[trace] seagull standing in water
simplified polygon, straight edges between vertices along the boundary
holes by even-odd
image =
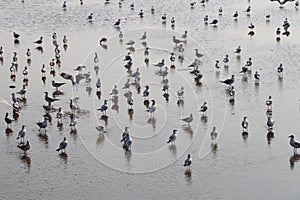
[[[7,128],[11,127],[11,124],[13,120],[9,117],[9,114],[10,113],[6,112],[5,117],[5,121],[7,124]]]
[[[271,129],[273,128],[275,122],[272,118],[272,116],[268,116],[267,123],[268,128]]]
[[[151,100],[152,104],[151,105],[148,109],[147,112],[149,112],[150,116],[154,117],[154,112],[156,111],[155,100]]]
[[[21,143],[24,142],[24,138],[26,133],[26,129],[24,123],[22,126],[22,129],[19,131],[18,136],[16,139],[19,140],[17,139],[21,139]]]
[[[30,144],[28,139],[25,145],[20,144],[16,146],[25,152],[24,153],[26,153],[26,150],[27,152],[30,148]]]
[[[149,99],[149,93],[150,95],[149,90],[149,86],[147,86],[149,85],[145,86],[145,90],[143,92],[143,97],[147,99],[148,97]]]
[[[300,143],[299,142],[294,140],[294,135],[291,135],[289,136],[290,140],[290,145],[295,148],[293,150],[294,154],[297,154],[297,148],[300,148]]]
[[[225,84],[228,85],[232,85],[235,81],[235,75],[232,75],[231,78],[227,79],[223,81],[220,81],[220,82]]]
[[[283,65],[281,62],[277,69],[278,75],[279,77],[283,77]]]
[[[106,111],[108,108],[107,104],[107,100],[104,100],[104,102],[102,106],[98,109],[96,110],[100,110],[103,114],[104,111],[104,115],[106,115]]]
[[[191,167],[192,161],[191,154],[188,154],[187,158],[184,162],[183,166],[187,168],[187,170],[190,170],[190,165]]]
[[[178,99],[183,99],[184,95],[184,87],[181,87],[180,90],[177,91],[177,95]]]
[[[62,142],[60,143],[58,149],[57,147],[56,151],[60,152],[58,151],[65,152],[66,147],[67,147],[68,142],[66,138],[67,137],[64,137]]]
[[[272,96],[269,96],[267,100],[266,99],[267,110],[272,110]]]
[[[241,124],[244,132],[245,130],[247,133],[248,129],[248,124],[247,117],[244,117],[244,118]]]
[[[257,70],[254,75],[255,82],[258,83],[260,79],[260,75]]]
[[[40,122],[38,122],[35,124],[39,126],[39,131],[44,128],[46,133],[47,123],[48,120],[45,116],[44,121]]]
[[[207,102],[204,102],[202,106],[200,107],[200,111],[198,111],[203,113],[203,115],[206,114],[207,108],[208,110]]]
[[[177,136],[177,131],[178,130],[174,129],[172,134],[169,136],[169,140],[166,142],[169,143],[173,142],[174,146],[175,145],[175,141]]]
[[[182,119],[181,120],[187,123],[188,123],[189,128],[190,126],[190,124],[193,120],[193,116],[191,113],[190,116],[186,117]]]

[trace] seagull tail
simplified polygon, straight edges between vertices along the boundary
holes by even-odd
[[[56,150],[56,151],[60,151],[60,148],[59,148],[57,149]]]

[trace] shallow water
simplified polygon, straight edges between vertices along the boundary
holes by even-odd
[[[203,6],[199,4],[193,9],[186,3],[179,1],[136,1],[134,10],[129,9],[130,2],[124,2],[120,9],[115,1],[107,5],[91,0],[80,6],[78,1],[67,1],[67,11],[62,11],[62,1],[51,1],[46,4],[42,1],[25,1],[24,5],[19,1],[1,1],[0,21],[2,28],[0,32],[0,44],[4,51],[1,68],[1,97],[11,103],[10,93],[21,90],[23,82],[22,70],[26,64],[26,49],[31,48],[32,61],[29,67],[27,99],[20,112],[19,117],[12,125],[13,134],[6,134],[6,122],[0,124],[0,154],[3,159],[0,163],[2,179],[0,197],[4,199],[64,199],[162,199],[297,199],[299,179],[299,157],[293,155],[287,136],[293,133],[296,138],[300,138],[298,123],[299,119],[299,81],[299,33],[298,12],[290,2],[281,10],[275,2],[251,1],[252,11],[250,18],[243,11],[247,8],[249,1],[212,1]],[[57,97],[61,100],[53,104],[55,109],[62,107],[65,113],[62,127],[57,127],[56,111],[49,112],[52,121],[47,128],[47,135],[40,134],[35,122],[43,119],[44,92],[48,91],[51,95],[55,90],[51,85],[51,79],[67,84],[61,87],[63,94]],[[188,30],[188,40],[185,45],[184,60],[181,64],[176,57],[175,69],[170,69],[167,77],[170,86],[168,102],[163,96],[162,79],[154,65],[163,58],[170,67],[169,55],[173,51],[178,54],[172,42],[172,36],[180,37],[184,30]],[[135,40],[132,70],[141,69],[140,94],[134,85],[130,85],[134,101],[132,118],[128,113],[128,108],[122,87],[128,78],[123,59],[128,52],[126,43],[130,40]],[[65,81],[59,75],[60,71],[76,74],[72,69],[82,64],[88,67],[82,73],[91,72],[92,81],[89,86],[82,81],[76,89],[72,87],[70,81]],[[201,71],[204,75],[201,86],[196,84],[186,67],[195,60],[194,51],[195,47],[205,54],[202,59]],[[111,109],[114,103],[109,99],[107,124],[101,118],[101,112],[95,110],[103,104],[104,99],[111,98],[109,94],[116,83],[119,90],[118,110]],[[51,77],[49,63],[55,55],[51,37],[53,32],[57,32],[61,53],[62,67],[55,66],[56,76]],[[26,137],[31,143],[31,148],[26,157],[17,147],[16,137],[23,123],[28,127]],[[70,118],[69,98],[80,97],[76,133],[69,128]],[[268,139],[266,108],[265,102],[270,94],[273,99],[274,138]],[[150,117],[143,103],[142,93],[146,85],[150,85],[150,99],[155,99],[157,108],[154,118]],[[219,81],[229,78],[232,74],[236,74],[236,94],[234,104],[230,103],[226,88]],[[291,24],[291,33],[289,37],[282,36],[279,44],[275,40],[275,31],[282,23],[286,16]],[[128,126],[133,142],[131,153],[123,150],[120,141],[124,126]],[[144,47],[137,39],[147,30],[147,43],[150,48],[149,66],[144,63]],[[15,83],[11,80],[9,69],[14,51],[18,53],[18,70]],[[214,69],[215,59],[222,61],[227,53],[230,58],[228,70],[222,67],[219,72]],[[253,59],[252,73],[244,75],[238,73],[249,56]],[[64,136],[68,139],[67,155],[59,155],[55,150]],[[118,17],[123,17],[121,28],[124,34],[123,43],[119,42],[118,31],[112,25]],[[205,14],[220,20],[218,27],[207,26],[202,23]],[[249,135],[245,141],[242,136],[241,122],[245,115],[249,121]],[[210,132],[213,126],[217,127],[219,137],[216,148],[211,148]],[[188,153],[192,154],[193,162],[190,173],[186,173],[182,165]],[[167,145],[166,142],[173,129],[179,129],[175,146]],[[178,106],[176,94],[182,85],[185,89],[184,104]],[[194,119],[190,128],[179,120],[192,112]],[[43,53],[39,52],[32,42],[44,36]],[[279,80],[276,69],[280,62],[284,64],[284,78]],[[251,39],[247,34],[247,27],[251,21],[255,26],[255,34]],[[12,116],[12,108],[0,103],[0,116],[4,116],[8,110]],[[99,57],[99,75],[94,72],[94,55],[96,51]],[[205,118],[198,111],[205,100],[209,108]],[[12,31],[20,33],[20,45],[13,45]],[[96,95],[96,83],[98,76],[102,83],[100,100]],[[98,45],[101,37],[108,37],[107,50]],[[94,127],[100,124],[105,126],[107,133],[100,135]],[[43,62],[46,66],[46,81],[44,85],[40,70]],[[260,84],[254,84],[253,75],[256,70],[261,74]],[[65,52],[62,47],[62,35],[68,36],[68,47]],[[239,44],[243,49],[239,59],[233,52]],[[167,13],[168,20],[166,25],[162,25],[160,19],[163,13]],[[175,15],[176,22],[175,29],[171,29],[169,19]],[[241,14],[236,22],[231,16],[237,9]],[[86,17],[94,11],[93,23],[86,22]],[[144,9],[145,15],[143,19],[136,17],[140,9]],[[156,5],[156,14],[150,15],[151,5]],[[265,14],[271,14],[270,23],[265,22]],[[223,15],[219,16],[217,10],[223,6]],[[9,88],[13,84],[15,89]]]

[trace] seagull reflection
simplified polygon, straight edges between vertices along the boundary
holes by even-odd
[[[60,157],[61,161],[63,161],[64,164],[67,164],[68,158],[68,154],[64,152],[61,153],[57,155]]]
[[[188,127],[183,127],[183,130],[187,133],[189,134],[191,139],[193,138],[193,131],[191,127],[190,126]]]
[[[211,146],[211,150],[215,155],[217,153],[218,149],[218,145],[215,143],[214,145],[212,142]]]
[[[176,145],[171,145],[168,147],[170,151],[174,157],[175,159],[177,155],[177,149]]]
[[[11,136],[11,135],[13,132],[14,131],[10,128],[6,128],[5,131],[7,137]]]
[[[190,170],[186,170],[184,173],[186,181],[187,184],[190,185],[192,184],[192,171]]]
[[[44,142],[46,147],[47,149],[48,147],[48,135],[45,133],[41,133],[39,132],[38,136],[40,141]]]
[[[244,140],[245,141],[246,141],[248,137],[248,132],[244,131],[242,132],[242,136]]]
[[[267,138],[268,145],[270,145],[272,140],[274,137],[274,132],[270,131],[269,130],[266,136]]]
[[[128,163],[130,163],[132,156],[132,152],[130,151],[124,151],[124,156]]]
[[[156,127],[156,118],[154,117],[150,117],[147,121],[147,123],[151,124],[154,130]]]
[[[22,162],[23,164],[24,162],[25,168],[26,169],[27,167],[28,171],[27,170],[28,174],[30,172],[31,162],[31,157],[25,154],[26,155],[21,156],[20,159]]]
[[[96,144],[98,145],[102,145],[105,139],[105,137],[104,133],[100,133],[97,139]]]
[[[294,154],[290,157],[289,161],[290,163],[290,167],[293,171],[295,163],[295,162],[299,162],[300,158],[300,154]]]

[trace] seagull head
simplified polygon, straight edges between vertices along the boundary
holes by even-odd
[[[291,135],[289,136],[288,137],[288,138],[292,138],[293,140],[294,136],[295,135]]]

